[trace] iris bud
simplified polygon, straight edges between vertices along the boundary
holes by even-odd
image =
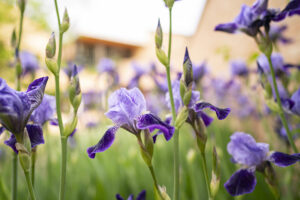
[[[220,167],[218,159],[217,150],[216,152],[216,148],[214,145],[213,152],[213,159],[212,172],[212,176],[210,185],[211,191],[213,197],[216,196],[217,193],[219,189],[220,181]]]
[[[188,117],[189,113],[189,111],[187,107],[185,106],[184,106],[179,113],[177,118],[176,119],[175,124],[175,128],[178,129],[183,125]]]
[[[161,49],[156,48],[156,55],[160,62],[166,67],[168,66],[168,59],[164,51]]]
[[[158,23],[155,36],[155,40],[156,48],[161,49],[163,40],[163,34],[161,26],[160,20],[159,18]]]
[[[81,102],[81,97],[82,99],[80,84],[78,76],[78,70],[76,65],[75,64],[72,73],[70,85],[69,90],[69,98],[72,105],[76,113]]]
[[[70,122],[68,122],[65,124],[64,135],[68,137],[75,129],[77,125],[78,121],[78,117],[75,115],[74,114],[72,121]]]
[[[68,9],[65,9],[63,19],[61,26],[61,31],[60,29],[61,33],[62,33],[66,32],[69,28],[70,24],[70,21],[69,16],[67,10]]]
[[[180,93],[181,99],[184,99],[184,96],[187,90],[187,89],[184,82],[181,80],[180,83]]]
[[[193,72],[192,63],[189,56],[188,49],[186,48],[183,64],[183,68],[184,78],[185,83],[187,87],[193,82]]]
[[[49,70],[55,75],[58,73],[58,67],[56,61],[52,59],[46,57],[45,60],[46,65]]]
[[[54,32],[52,32],[51,37],[49,39],[48,43],[46,47],[46,57],[49,58],[53,58],[55,56],[56,48],[56,43],[55,36]]]
[[[19,10],[20,8],[21,13],[24,13],[26,4],[26,0],[18,0],[17,4],[18,3]]]
[[[174,0],[164,0],[165,3],[168,8],[172,8],[174,4]]]
[[[183,102],[185,106],[188,106],[190,102],[192,95],[192,90],[190,90],[186,92],[183,99]]]

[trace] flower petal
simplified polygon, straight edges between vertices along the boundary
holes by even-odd
[[[146,191],[144,190],[141,192],[140,192],[136,199],[137,200],[145,200],[146,198]]]
[[[237,27],[236,23],[223,23],[225,24],[220,24],[215,27],[215,31],[222,31],[228,33],[235,33],[238,29],[238,25]]]
[[[235,196],[241,195],[246,193],[250,193],[254,190],[256,183],[256,178],[254,172],[249,169],[240,169],[232,175],[228,181],[224,184],[224,186],[230,195]]]
[[[214,119],[213,118],[209,116],[205,113],[202,111],[198,111],[200,112],[197,112],[198,117],[201,117],[205,125],[205,126],[209,126],[211,124]]]
[[[17,142],[15,137],[12,133],[10,137],[8,140],[4,141],[4,143],[8,146],[12,148],[15,153],[19,153],[18,152],[15,146],[16,142]]]
[[[291,155],[280,152],[274,152],[270,155],[269,160],[272,162],[276,165],[280,167],[286,167],[296,163],[296,162],[300,161],[300,154],[293,154]]]
[[[38,79],[37,79],[32,82],[29,86],[26,92],[27,95],[29,99],[31,106],[31,111],[30,113],[36,108],[39,106],[42,101],[44,93],[45,88],[48,80],[48,77],[43,77]]]
[[[39,125],[33,124],[29,124],[27,125],[26,126],[26,130],[27,128],[28,135],[30,139],[31,144],[31,148],[32,148],[40,144],[44,144],[44,140],[42,127]]]
[[[88,148],[87,151],[89,157],[93,159],[94,158],[96,153],[102,152],[108,149],[112,144],[115,138],[115,134],[119,127],[115,126],[114,126],[110,128],[105,132],[105,133],[101,139],[97,144],[93,146]]]
[[[116,199],[119,200],[124,200],[123,197],[122,198],[120,194],[116,194]]]
[[[206,108],[210,108],[211,110],[215,111],[216,114],[219,120],[222,120],[226,118],[230,112],[230,108],[226,108],[224,109],[216,107],[213,105],[207,102],[200,102],[195,105],[195,111],[197,112],[202,110]]]
[[[140,116],[137,121],[137,128],[142,129],[158,129],[162,131],[166,140],[170,140],[174,133],[175,129],[174,127],[164,122],[158,117],[154,115],[149,113],[150,114],[145,114]]]
[[[0,135],[4,132],[5,128],[4,127],[0,127]]]

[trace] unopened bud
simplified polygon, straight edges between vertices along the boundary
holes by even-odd
[[[71,135],[71,134],[75,129],[77,125],[78,121],[78,117],[74,114],[72,119],[71,121],[66,123],[65,126],[64,132],[64,136],[68,136],[67,137]]]
[[[220,168],[217,152],[215,147],[214,145],[213,152],[213,159],[212,172],[212,176],[210,185],[211,191],[213,197],[216,196],[217,193],[219,189],[220,181]]]
[[[177,118],[176,117],[175,126],[176,129],[180,129],[180,128],[186,121],[188,117],[189,111],[187,107],[185,105],[180,111]]]
[[[185,83],[187,87],[193,82],[193,72],[192,63],[189,56],[188,49],[186,48],[183,64],[183,68],[184,78]]]
[[[163,40],[163,34],[161,25],[160,20],[159,18],[158,23],[155,36],[155,40],[156,48],[161,49]]]
[[[27,0],[18,0],[17,4],[18,2],[18,6],[20,10],[22,14],[23,13],[24,13]]]
[[[172,8],[174,3],[174,0],[164,0],[165,4],[168,8]]]
[[[159,186],[159,189],[162,196],[163,200],[171,200],[171,199],[167,193],[166,187],[164,186]]]
[[[71,79],[69,90],[69,98],[76,113],[81,101],[81,89],[78,74],[78,69],[76,65],[74,65],[73,68]]]
[[[46,56],[45,61],[46,65],[49,70],[55,75],[58,73],[58,67],[56,61],[54,59],[48,58]]]
[[[168,59],[164,51],[161,49],[156,48],[156,55],[159,61],[166,67],[168,66]]]
[[[61,31],[60,29],[61,33],[62,33],[66,32],[69,28],[70,24],[70,21],[69,16],[67,10],[68,9],[65,9],[63,19],[61,26]]]
[[[187,87],[186,87],[184,82],[181,80],[180,83],[180,93],[181,99],[184,99],[184,96],[187,90]]]
[[[15,29],[14,29],[11,36],[11,45],[14,49],[16,46],[16,42],[17,38]]]
[[[183,100],[184,105],[187,106],[189,105],[192,95],[192,90],[191,89],[185,93]]]
[[[46,47],[46,57],[49,58],[53,58],[55,56],[56,48],[56,43],[55,36],[54,32],[52,32],[51,37],[50,37]]]

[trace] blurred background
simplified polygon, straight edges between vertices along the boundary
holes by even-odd
[[[168,111],[164,102],[166,87],[164,67],[156,60],[154,36],[159,17],[164,34],[163,49],[167,49],[169,23],[168,12],[162,0],[58,0],[61,15],[66,7],[70,17],[70,30],[64,35],[63,54],[63,70],[61,78],[64,117],[67,118],[70,110],[66,89],[69,81],[68,69],[75,63],[80,67],[80,77],[83,100],[80,112],[80,122],[76,135],[69,141],[67,199],[113,199],[117,192],[126,197],[133,193],[137,195],[141,190],[146,189],[150,200],[153,195],[151,178],[139,154],[138,147],[134,137],[124,131],[119,131],[116,141],[108,151],[97,155],[93,161],[86,155],[86,148],[93,145],[100,139],[110,122],[103,113],[107,111],[107,98],[111,92],[120,87],[131,88],[137,86],[145,93],[149,109],[164,118]],[[286,150],[286,143],[282,144],[279,137],[272,137],[278,129],[274,116],[270,116],[265,108],[262,91],[256,76],[250,76],[246,79],[233,77],[232,62],[237,60],[245,63],[250,72],[256,72],[256,62],[259,52],[254,40],[243,34],[232,35],[213,31],[216,24],[232,21],[239,12],[242,4],[252,5],[255,0],[180,0],[173,7],[173,37],[171,61],[172,77],[176,80],[177,72],[181,72],[185,48],[188,47],[193,65],[202,69],[198,84],[201,98],[222,107],[232,107],[232,114],[228,120],[213,123],[207,130],[212,140],[208,141],[207,152],[211,155],[212,146],[217,143],[222,169],[221,187],[217,199],[231,199],[222,186],[236,169],[226,150],[230,135],[235,131],[243,131],[251,133],[262,142],[272,138],[272,146]],[[21,50],[34,56],[29,64],[35,69],[22,78],[22,87],[24,91],[33,78],[45,75],[51,76],[45,92],[54,95],[54,79],[45,66],[45,47],[52,32],[58,35],[57,21],[53,1],[28,0],[25,15]],[[46,144],[39,148],[36,173],[36,190],[40,199],[57,199],[58,189],[60,154],[59,135],[57,127],[47,126]],[[199,155],[191,128],[185,125],[181,133],[181,153],[182,199],[207,199],[203,176],[201,172]],[[0,0],[0,77],[6,79],[9,85],[14,86],[14,51],[9,44],[13,29],[18,27],[19,19],[19,11],[14,0]],[[291,42],[278,44],[277,49],[283,56],[286,63],[300,64],[300,27],[299,18],[295,17],[275,25],[287,26],[283,36]],[[168,194],[172,194],[172,141],[168,143],[160,138],[155,151],[154,162],[160,184],[166,186]],[[2,143],[9,135],[4,133],[0,138],[0,196],[10,192],[11,150]],[[257,199],[262,196],[269,200],[273,198],[261,176],[258,176],[258,185],[253,193],[236,199]],[[20,170],[19,199],[27,198],[27,193],[22,174]],[[287,4],[285,0],[279,1],[269,0],[269,7],[282,8]],[[289,182],[292,178],[289,171],[283,183]],[[208,161],[210,169],[211,158],[209,156]],[[287,199],[294,199],[287,194]]]

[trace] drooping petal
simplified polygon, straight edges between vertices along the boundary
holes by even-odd
[[[222,31],[228,33],[236,33],[236,32],[238,29],[238,27],[236,23],[231,22],[229,23],[220,24],[215,27],[215,31]]]
[[[213,118],[209,116],[205,113],[202,111],[198,111],[200,112],[197,112],[198,117],[201,117],[205,125],[205,126],[209,126],[213,121],[214,119]]]
[[[140,192],[136,199],[137,200],[146,200],[146,191],[144,190],[141,192]]]
[[[219,120],[222,120],[226,118],[230,112],[230,108],[224,108],[226,109],[219,108],[207,102],[199,102],[201,103],[196,103],[195,107],[195,111],[198,112],[204,110],[202,109],[208,108],[214,111],[215,111],[216,114]]]
[[[3,142],[8,146],[11,147],[14,152],[17,153],[18,153],[18,150],[17,150],[15,145],[17,141],[16,140],[15,136],[12,134],[11,134],[10,138],[7,140]]]
[[[280,167],[286,167],[294,164],[299,161],[300,161],[300,155],[299,153],[290,155],[280,152],[274,152],[269,156],[269,160],[275,164],[276,165]]]
[[[224,184],[224,186],[230,195],[235,196],[253,192],[254,189],[256,185],[256,178],[253,170],[249,169],[240,169],[232,175],[228,181]]]
[[[256,166],[260,164],[267,159],[267,154],[269,151],[269,145],[264,143],[256,143],[255,139],[250,135],[242,132],[236,132],[230,137],[231,141],[228,143],[227,148],[228,153],[230,154],[237,163],[249,166]]]
[[[32,148],[40,144],[44,144],[44,140],[42,127],[39,125],[33,124],[29,124],[27,125],[26,126],[26,130],[27,128],[28,135],[30,139],[31,144],[31,148]]]
[[[5,128],[4,127],[0,127],[0,135],[4,132]]]
[[[115,138],[115,134],[118,129],[118,127],[117,126],[113,126],[107,130],[103,136],[97,144],[93,146],[88,148],[87,151],[89,157],[93,159],[94,158],[95,158],[96,153],[102,152],[108,149],[112,144]]]
[[[145,114],[140,116],[137,121],[137,128],[142,129],[158,129],[162,131],[166,140],[170,140],[173,135],[175,130],[174,127],[164,122],[158,117],[154,115],[149,113],[150,114]]]
[[[122,196],[120,194],[116,194],[116,200],[124,200]]]

